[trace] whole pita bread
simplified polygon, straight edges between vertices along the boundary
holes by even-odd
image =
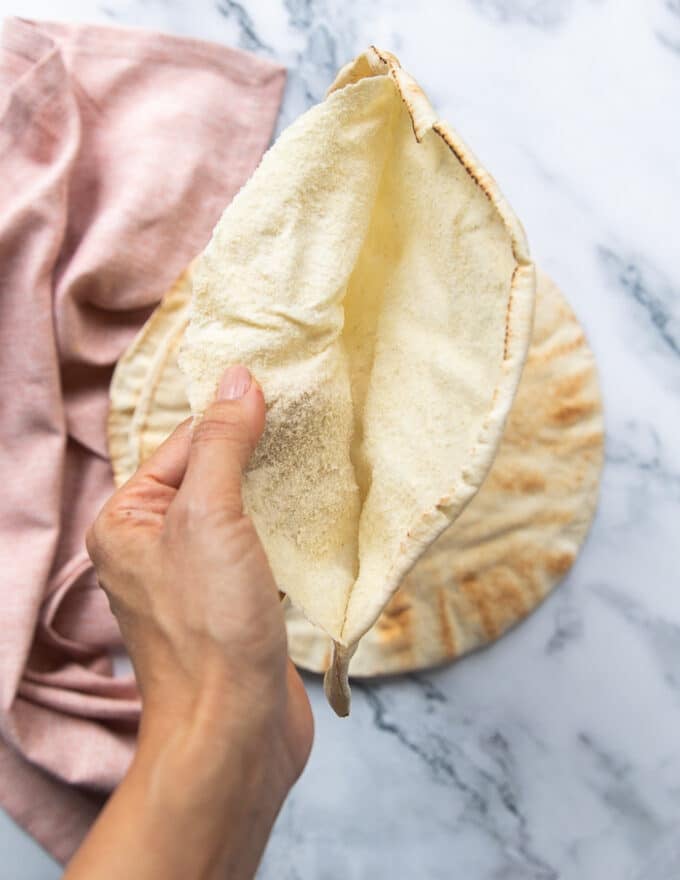
[[[603,425],[601,401],[594,359],[577,319],[559,290],[544,273],[539,272],[533,334],[527,361],[496,459],[485,483],[457,521],[436,540],[404,580],[374,626],[363,636],[352,662],[352,676],[360,677],[407,672],[449,661],[494,640],[532,611],[563,577],[576,556],[594,516],[603,457]],[[190,288],[186,274],[168,293],[117,367],[111,387],[109,446],[117,484],[121,485],[190,412],[177,360],[181,336],[188,319]],[[310,625],[293,605],[286,605],[289,652],[298,666],[317,673],[327,670],[332,643],[322,632]]]
[[[339,715],[349,708],[348,663],[361,636],[372,626],[406,572],[474,496],[492,463],[521,372],[530,336],[535,280],[522,229],[492,181],[455,134],[437,118],[423,93],[391,54],[372,48],[342,70],[326,98],[285,131],[223,215],[206,249],[193,263],[190,319],[179,354],[192,412],[199,419],[214,397],[219,377],[230,363],[245,363],[259,379],[268,405],[267,425],[243,481],[244,508],[254,521],[279,586],[304,617],[331,637],[336,650],[325,682],[327,697]]]

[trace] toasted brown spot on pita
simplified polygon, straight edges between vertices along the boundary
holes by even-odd
[[[546,554],[545,563],[547,569],[551,574],[559,577],[564,576],[574,562],[575,554],[569,551],[565,551]]]
[[[578,447],[580,449],[586,451],[594,450],[599,458],[602,452],[602,448],[604,441],[604,433],[600,431],[597,431],[593,433],[584,435],[580,440]]]
[[[597,410],[597,406],[595,402],[591,401],[575,401],[568,403],[560,403],[551,410],[550,414],[550,418],[553,423],[563,426],[568,426],[583,420]]]
[[[494,568],[486,571],[483,578],[469,576],[461,585],[463,590],[476,606],[487,639],[496,638],[513,622],[525,616],[527,609],[521,592],[515,579],[510,572],[501,568]]]
[[[545,349],[538,347],[530,350],[527,361],[538,362],[548,362],[569,354],[583,347],[586,342],[585,337],[583,333],[579,333],[572,339],[567,342],[557,343]]]
[[[566,397],[575,396],[581,393],[590,378],[587,372],[581,371],[567,375],[558,379],[553,379],[553,387],[555,396]]]
[[[451,623],[450,617],[450,613],[447,600],[447,592],[446,588],[440,586],[437,590],[437,599],[441,639],[445,656],[450,657],[454,657],[457,652],[456,640]]]
[[[392,619],[396,619],[411,612],[412,606],[406,595],[399,590],[392,598],[386,607],[385,612],[386,616]]]
[[[573,521],[573,512],[567,509],[555,508],[557,509],[542,511],[536,518],[536,522],[542,525],[556,525],[561,526]],[[574,480],[573,484],[580,481]]]
[[[495,485],[499,488],[509,491],[514,491],[526,494],[533,494],[542,491],[546,485],[546,480],[543,474],[537,471],[516,469],[515,471],[492,473]]]
[[[515,583],[521,589],[527,604],[532,600],[537,601],[544,595],[539,580],[539,572],[541,564],[541,550],[534,543],[519,540],[508,546],[503,564],[507,571],[512,570],[516,579]]]
[[[401,645],[407,645],[412,639],[410,635],[412,619],[412,605],[408,597],[401,589],[390,600],[376,624],[376,629],[379,633],[381,639],[393,643],[397,643]]]

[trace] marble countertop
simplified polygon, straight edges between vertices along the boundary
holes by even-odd
[[[535,259],[560,283],[585,327],[600,367],[606,411],[607,449],[599,512],[583,553],[561,587],[532,617],[491,648],[445,669],[386,682],[355,685],[352,716],[341,722],[326,707],[318,680],[308,680],[318,729],[311,762],[280,816],[259,874],[260,880],[421,880],[661,880],[680,875],[680,137],[680,3],[676,0],[430,0],[241,0],[0,0],[1,13],[138,25],[235,44],[284,62],[290,73],[279,129],[322,96],[337,67],[373,42],[395,52],[422,84],[443,118],[451,122],[495,176],[525,226]],[[5,819],[0,827],[5,876],[17,879],[58,877],[57,867]]]

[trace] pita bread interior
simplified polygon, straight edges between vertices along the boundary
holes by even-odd
[[[545,274],[539,272],[532,341],[519,387],[493,467],[479,492],[454,524],[437,539],[405,578],[374,626],[363,636],[352,662],[352,676],[360,677],[407,672],[448,662],[494,640],[532,611],[562,578],[574,560],[594,515],[603,458],[603,417],[595,362],[578,321],[561,293]],[[177,360],[183,330],[187,323],[191,290],[185,274],[163,300],[117,367],[111,389],[109,444],[117,485],[121,485],[190,412]],[[299,667],[323,673],[330,662],[331,640],[312,624],[289,602],[286,611],[290,655]]]
[[[521,227],[494,183],[451,129],[439,121],[422,91],[392,55],[372,48],[342,70],[325,99],[283,133],[220,219],[204,252],[192,263],[190,320],[178,355],[193,415],[199,420],[214,397],[219,378],[228,364],[246,363],[262,385],[268,409],[266,429],[244,477],[244,507],[256,525],[279,587],[309,621],[334,641],[334,656],[325,681],[329,702],[340,715],[349,711],[348,663],[361,636],[371,627],[411,566],[474,496],[491,466],[518,383],[530,338],[536,278]]]

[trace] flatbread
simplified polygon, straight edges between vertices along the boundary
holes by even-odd
[[[179,344],[187,325],[191,289],[190,266],[166,293],[162,300],[117,363],[110,386],[110,403],[107,427],[108,447],[116,486],[121,486],[133,475],[139,466],[182,421],[191,415],[182,376],[177,363]]]
[[[595,513],[603,456],[603,415],[595,361],[579,323],[562,294],[545,274],[539,271],[533,334],[526,365],[496,459],[484,485],[453,526],[443,533],[409,573],[375,625],[363,636],[352,662],[353,677],[403,673],[448,662],[493,641],[531,612],[560,581],[575,559]],[[118,486],[124,482],[153,450],[191,412],[177,364],[181,335],[188,319],[190,288],[184,278],[169,293],[120,362],[111,387],[109,446]],[[331,658],[331,640],[312,625],[289,603],[286,610],[290,656],[300,668],[324,673]]]
[[[279,587],[306,618],[331,636],[336,650],[325,682],[327,697],[339,715],[349,708],[348,663],[361,636],[372,626],[407,571],[474,496],[491,466],[522,369],[530,337],[535,281],[521,226],[486,173],[452,130],[439,121],[422,91],[391,54],[372,48],[342,70],[326,98],[286,130],[224,213],[203,253],[192,263],[192,306],[179,357],[193,414],[200,419],[214,396],[219,377],[230,363],[248,364],[262,386],[268,406],[266,429],[243,480],[244,507],[256,525]]]

